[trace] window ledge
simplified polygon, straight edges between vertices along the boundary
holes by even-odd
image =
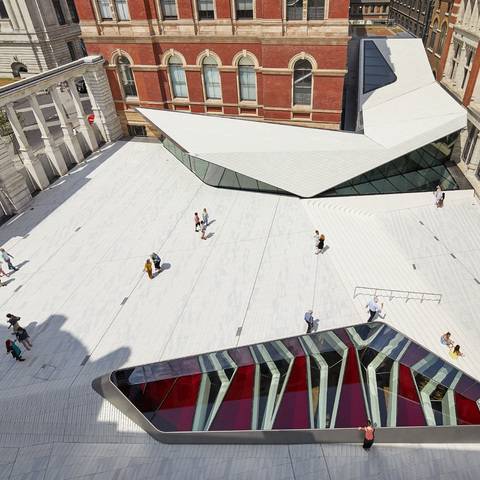
[[[240,106],[251,107],[257,107],[257,101],[255,100],[240,100],[239,103]]]
[[[140,101],[138,96],[127,96],[129,97],[125,97],[125,103],[129,103],[133,104],[135,103],[139,103]]]
[[[222,99],[206,99],[205,102],[208,105],[222,105],[223,102]]]
[[[312,106],[310,105],[293,105],[292,107],[292,111],[297,112],[311,112],[312,108]]]

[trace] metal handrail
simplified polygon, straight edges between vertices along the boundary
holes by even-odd
[[[381,292],[386,292],[390,295],[384,295],[389,297],[390,301],[394,298],[404,298],[407,303],[410,300],[420,300],[421,304],[424,301],[436,301],[440,303],[442,298],[442,294],[438,293],[424,292],[412,291],[408,291],[393,289],[387,289],[372,287],[360,286],[356,286],[353,294],[353,298],[355,298],[359,295],[364,294],[368,294],[374,296]],[[368,292],[358,292],[358,290],[368,290]],[[434,297],[432,298],[426,298],[428,297]]]

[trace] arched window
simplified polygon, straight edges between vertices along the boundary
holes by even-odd
[[[20,62],[15,62],[11,64],[12,74],[14,78],[19,78],[21,77],[21,73],[27,73],[28,71],[27,67],[22,63]]]
[[[304,58],[296,62],[294,66],[293,81],[293,105],[311,105],[312,76],[312,67],[310,62]]]
[[[122,86],[124,93],[125,97],[137,97],[137,91],[129,59],[123,55],[118,57],[117,64],[120,82]]]
[[[438,45],[436,51],[436,53],[441,55],[444,45],[446,37],[447,29],[447,24],[448,23],[444,22],[441,28],[441,30]]]
[[[436,37],[438,28],[438,20],[435,20],[434,25],[433,23],[432,30],[430,36],[429,48],[433,50],[434,50],[436,41]]]
[[[250,57],[246,56],[241,58],[238,63],[238,70],[239,92],[241,101],[256,101],[256,77],[253,60]]]
[[[184,67],[182,61],[178,55],[172,55],[168,61],[168,68],[171,82],[173,97],[176,98],[188,98],[187,84],[185,72]]]
[[[205,92],[206,99],[221,99],[221,84],[219,71],[217,62],[214,57],[210,55],[204,58],[203,63],[203,76]]]

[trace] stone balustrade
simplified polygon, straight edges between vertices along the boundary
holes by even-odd
[[[122,136],[121,126],[116,112],[104,66],[104,59],[100,56],[89,56],[62,66],[0,88],[0,109],[5,111],[11,126],[16,143],[16,148],[20,161],[16,161],[13,146],[7,137],[0,137],[0,202],[6,214],[13,214],[23,210],[30,203],[32,190],[42,190],[48,187],[52,178],[66,174],[70,166],[80,163],[92,152],[98,149],[100,144],[117,140]],[[40,132],[40,144],[33,145],[25,131],[18,109],[19,104],[27,105],[28,111],[33,116],[35,128]],[[49,128],[49,120],[45,117],[44,108],[39,104],[38,96],[47,94],[50,98],[62,133],[53,136]],[[87,88],[88,97],[94,117],[93,125],[88,121],[83,102],[77,88],[78,81],[83,79]],[[41,157],[46,155],[48,168]]]

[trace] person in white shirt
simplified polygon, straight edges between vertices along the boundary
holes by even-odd
[[[367,321],[367,323],[373,321],[373,320],[377,314],[378,314],[382,311],[383,307],[383,303],[381,304],[378,303],[379,299],[375,296],[376,297],[372,298],[366,306],[366,308],[368,308],[370,315]]]
[[[438,208],[443,206],[443,201],[445,197],[445,195],[440,186],[441,185],[438,185],[434,193],[435,203],[436,207]]]
[[[319,252],[320,251],[318,247],[320,239],[320,235],[318,230],[315,230],[314,237],[314,242],[315,254],[318,254]]]

